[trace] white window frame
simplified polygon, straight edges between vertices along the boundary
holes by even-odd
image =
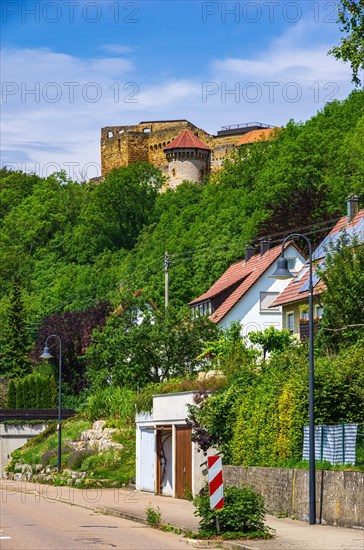
[[[286,329],[289,330],[290,334],[294,334],[295,332],[295,318],[294,311],[288,311],[290,312],[286,312],[286,316],[285,321]],[[292,314],[293,320],[293,327],[291,331],[289,320],[289,318]]]
[[[264,293],[265,297],[265,298],[270,295],[274,295],[274,298],[271,303],[273,303],[275,299],[279,296],[280,292],[261,291],[260,294],[259,308],[261,313],[270,313],[279,312],[280,310],[280,306],[270,307],[262,309],[262,296]]]

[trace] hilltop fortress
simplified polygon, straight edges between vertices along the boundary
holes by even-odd
[[[269,138],[273,131],[272,126],[256,122],[235,125],[222,128],[216,135],[211,135],[185,119],[180,120],[144,121],[136,125],[120,126],[108,126],[101,129],[101,169],[103,177],[114,168],[121,167],[126,167],[138,161],[148,162],[161,169],[164,175],[169,176],[169,186],[174,188],[184,180],[202,182],[209,171],[215,171],[220,168],[224,159],[229,151],[236,146],[246,144],[259,139]]]

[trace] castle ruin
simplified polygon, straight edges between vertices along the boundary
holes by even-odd
[[[194,174],[192,181],[201,181],[209,170],[214,171],[220,168],[225,157],[231,149],[238,145],[244,135],[272,131],[269,125],[256,122],[224,127],[215,135],[211,135],[185,119],[180,120],[144,121],[136,125],[118,126],[108,126],[101,129],[101,172],[102,178],[115,167],[126,167],[138,161],[147,162],[161,169],[163,174],[168,177],[173,188],[184,179],[189,179],[183,176],[185,171],[187,176],[191,169]],[[194,161],[186,171],[186,163],[181,163],[182,160],[186,161],[186,150],[182,159],[182,150],[176,151],[168,146],[186,130],[190,131],[199,141],[198,150],[193,158],[192,152],[189,160]]]

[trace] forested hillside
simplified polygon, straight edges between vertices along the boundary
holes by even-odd
[[[161,194],[162,177],[159,171],[145,163],[113,171],[102,184],[88,183],[80,184],[68,181],[63,173],[45,178],[1,169],[0,176],[0,318],[1,325],[0,374],[7,374],[1,359],[8,344],[9,316],[14,277],[20,285],[22,294],[21,310],[26,329],[28,351],[37,339],[39,328],[49,316],[66,312],[80,313],[89,311],[101,302],[110,302],[112,308],[117,305],[120,282],[132,291],[142,288],[147,296],[159,307],[163,307],[164,279],[164,253],[171,253],[170,280],[170,298],[172,305],[181,305],[206,290],[231,262],[243,256],[247,244],[257,241],[258,237],[273,234],[273,240],[281,240],[283,231],[317,225],[318,232],[312,237],[321,240],[320,226],[325,232],[346,209],[345,199],[350,193],[363,194],[364,91],[355,91],[346,101],[329,103],[323,111],[305,123],[291,121],[285,128],[277,132],[274,140],[257,143],[238,151],[226,161],[223,169],[202,186],[186,182],[175,190]]]

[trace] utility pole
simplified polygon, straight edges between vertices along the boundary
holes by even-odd
[[[165,252],[164,259],[165,282],[165,309],[167,309],[169,304],[169,272],[170,258],[168,252]]]

